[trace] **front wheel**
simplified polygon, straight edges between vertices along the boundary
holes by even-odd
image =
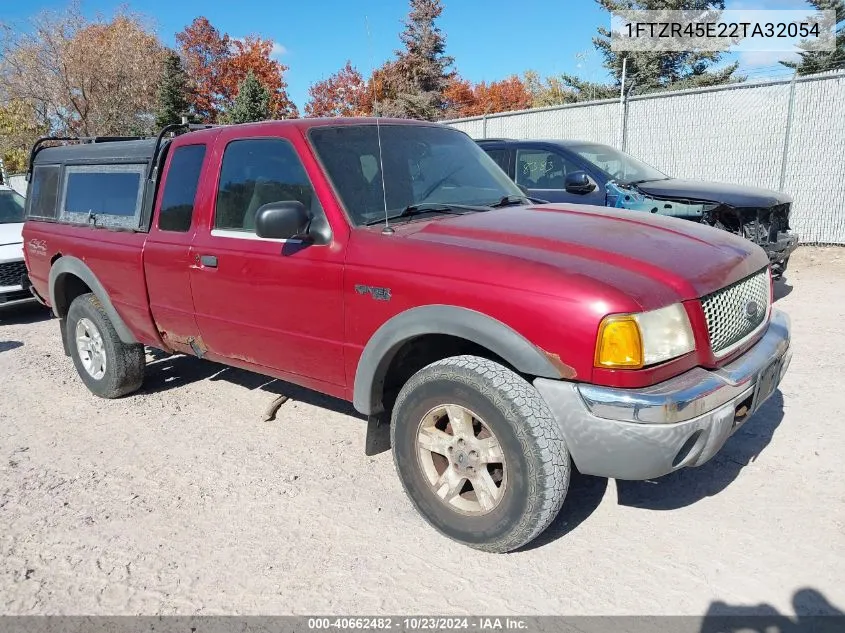
[[[93,293],[79,295],[72,303],[67,315],[67,325],[65,329],[69,350],[78,374],[91,392],[103,398],[116,398],[137,390],[141,385],[144,377],[145,357],[143,344],[127,344],[121,341],[100,302]]]
[[[394,407],[391,431],[394,459],[399,476],[407,494],[423,517],[442,534],[474,548],[492,552],[508,552],[528,543],[543,531],[559,512],[567,490],[570,474],[570,458],[559,428],[538,392],[525,380],[502,365],[475,356],[457,356],[433,363],[419,371],[402,387]]]

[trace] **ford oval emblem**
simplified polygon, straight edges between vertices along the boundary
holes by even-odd
[[[745,308],[745,313],[746,317],[749,321],[753,321],[757,318],[759,310],[759,306],[757,302],[752,300],[746,303]]]

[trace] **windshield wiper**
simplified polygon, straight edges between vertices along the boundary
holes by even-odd
[[[459,204],[427,202],[422,202],[406,206],[400,213],[389,216],[385,218],[374,219],[365,223],[366,226],[371,226],[383,223],[387,220],[388,221],[400,219],[427,213],[460,214],[476,211],[489,211],[491,207],[487,206],[478,206]]]
[[[667,177],[664,177],[662,178],[648,178],[632,181],[630,181],[626,184],[639,184],[647,182],[651,182],[667,180],[671,178]]]
[[[506,195],[499,200],[499,201],[489,205],[490,208],[500,208],[510,206],[530,204],[532,200],[526,196]]]

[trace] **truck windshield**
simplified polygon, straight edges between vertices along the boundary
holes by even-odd
[[[497,203],[507,196],[523,196],[519,189],[484,151],[462,132],[445,127],[430,125],[399,125],[386,123],[380,126],[380,134],[375,124],[316,127],[310,131],[310,139],[348,213],[355,224],[366,224],[385,217],[385,199],[388,215],[392,216],[413,205],[431,204],[489,205]]]
[[[600,169],[612,178],[622,183],[642,182],[667,179],[667,175],[639,160],[612,147],[599,144],[574,145],[570,149],[580,156]]]
[[[10,190],[0,190],[0,224],[20,223],[24,222],[24,198],[14,191]]]

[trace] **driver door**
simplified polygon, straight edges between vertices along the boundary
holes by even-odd
[[[255,212],[264,204],[285,200],[299,200],[314,218],[325,218],[323,208],[292,142],[284,137],[244,137],[243,131],[237,129],[229,135],[220,134],[214,153],[219,174],[218,187],[207,227],[197,232],[192,247],[191,283],[196,319],[209,358],[256,369],[269,368],[272,375],[290,376],[289,380],[336,394],[345,383],[342,338],[344,330],[342,296],[343,252],[332,240],[325,244],[308,244],[293,240],[264,239],[255,235]]]

